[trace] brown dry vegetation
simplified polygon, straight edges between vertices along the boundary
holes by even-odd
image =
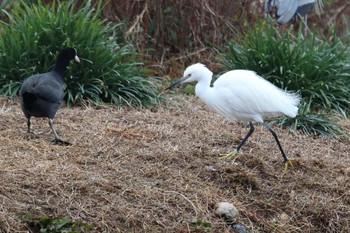
[[[0,232],[17,232],[29,230],[27,224],[19,218],[20,214],[28,213],[39,216],[70,216],[75,220],[80,219],[92,225],[95,232],[234,232],[220,218],[214,215],[214,207],[217,202],[228,201],[236,205],[241,215],[238,221],[243,224],[252,232],[347,232],[350,227],[350,170],[349,141],[291,134],[274,126],[288,155],[296,159],[298,166],[282,177],[283,164],[280,153],[271,135],[260,125],[243,148],[235,162],[219,160],[219,154],[229,152],[247,131],[243,124],[229,123],[203,105],[193,96],[169,96],[178,102],[165,106],[133,109],[125,107],[116,108],[110,106],[79,108],[61,108],[55,120],[55,125],[63,139],[68,140],[74,144],[70,146],[52,145],[52,134],[32,135],[25,132],[26,124],[17,100],[0,98]],[[32,129],[48,130],[47,120],[35,118]],[[195,219],[213,224],[210,229],[190,224]],[[345,120],[342,125],[349,133],[350,121]]]
[[[103,1],[105,5],[102,14],[105,19],[112,22],[125,22],[125,37],[132,41],[138,52],[145,60],[147,65],[156,69],[155,76],[176,75],[178,68],[182,70],[189,65],[199,61],[208,65],[214,65],[217,53],[212,45],[226,47],[226,41],[233,41],[246,32],[257,21],[264,20],[264,0],[190,0],[146,0],[132,1],[114,0],[112,1]],[[319,17],[316,13],[314,6],[308,14],[308,23],[311,29],[317,31],[322,35],[329,36],[330,41],[333,37],[332,28],[336,28],[336,34],[348,41],[350,17],[350,4],[343,0],[324,0],[325,5],[323,13]],[[281,31],[291,28],[298,31],[300,20],[280,27]]]
[[[75,220],[80,219],[93,226],[95,232],[234,232],[222,219],[214,215],[214,205],[222,200],[235,204],[241,215],[238,221],[243,224],[252,232],[348,232],[350,228],[350,171],[349,140],[323,138],[301,135],[291,135],[285,130],[275,128],[288,155],[296,159],[298,166],[282,177],[282,157],[270,133],[259,125],[234,162],[220,160],[218,155],[231,151],[247,131],[243,124],[229,123],[203,105],[195,97],[170,96],[179,102],[152,108],[137,108],[103,106],[95,108],[61,108],[55,120],[55,125],[62,138],[73,142],[72,146],[53,145],[50,141],[53,136],[49,133],[39,135],[27,134],[25,120],[16,99],[0,98],[0,232],[25,232],[29,230],[28,225],[20,218],[21,214],[29,213],[38,216],[70,216]],[[107,1],[103,14],[109,21],[118,22],[127,20],[126,33],[142,54],[149,47],[155,48],[154,53],[143,54],[147,62],[163,69],[164,74],[179,74],[184,65],[199,60],[211,66],[210,61],[214,60],[208,41],[221,45],[225,39],[234,39],[235,34],[243,33],[256,16],[262,18],[262,1],[199,1],[160,1],[156,0],[122,1]],[[320,20],[313,12],[308,22],[317,23],[322,31],[337,19],[347,15],[350,9],[343,0],[333,1]],[[47,120],[33,119],[33,128],[48,130]],[[190,224],[195,219],[213,224],[210,228]],[[350,119],[341,123],[346,131],[350,133]],[[337,21],[336,26],[342,30],[346,27]],[[167,15],[163,13],[166,7],[172,8]],[[152,20],[157,20],[152,31],[150,25]],[[181,24],[174,23],[180,17]]]

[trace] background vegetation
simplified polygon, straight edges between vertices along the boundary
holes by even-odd
[[[336,123],[337,118],[337,114],[344,116],[348,115],[350,104],[349,96],[350,92],[350,46],[342,42],[340,38],[334,33],[328,36],[309,31],[305,36],[302,29],[293,34],[290,30],[281,33],[272,25],[265,22],[257,24],[238,39],[228,42],[226,47],[222,49],[220,62],[224,65],[226,70],[237,69],[248,69],[253,70],[281,88],[291,91],[300,93],[304,101],[300,106],[298,115],[295,119],[281,118],[281,122],[283,126],[289,125],[291,130],[301,129],[304,133],[320,135],[328,135],[345,134]]]
[[[1,77],[0,84],[0,93],[4,95],[16,95],[24,79],[32,74],[46,72],[51,69],[60,50],[65,46],[75,47],[82,62],[78,65],[71,65],[65,76],[67,88],[65,97],[68,103],[75,104],[87,103],[87,101],[96,103],[103,102],[111,102],[117,105],[121,104],[136,105],[147,105],[156,102],[158,98],[154,80],[147,78],[145,70],[142,66],[142,59],[138,56],[132,45],[122,37],[123,29],[122,24],[111,24],[101,18],[102,3],[92,6],[89,1],[78,6],[74,4],[75,1],[71,0],[60,3],[46,4],[48,5],[19,2],[13,4],[7,14],[7,22],[2,22],[2,35],[0,42],[0,73]]]
[[[239,68],[251,69],[283,88],[301,93],[304,101],[300,108],[299,116],[292,120],[284,118],[280,120],[282,126],[288,125],[292,130],[300,129],[306,133],[321,135],[331,135],[344,134],[336,124],[339,116],[347,116],[349,107],[349,61],[348,26],[350,21],[348,4],[340,0],[325,1],[325,11],[320,18],[313,11],[309,15],[309,24],[312,29],[305,37],[299,22],[291,23],[291,26],[277,27],[267,23],[258,23],[264,18],[263,1],[228,1],[205,0],[200,2],[189,0],[172,1],[168,0],[118,1],[67,1],[57,4],[55,0],[3,2],[0,7],[4,9],[1,33],[4,35],[0,41],[0,60],[1,84],[0,93],[13,96],[17,93],[23,79],[31,74],[46,71],[52,66],[55,56],[63,45],[75,46],[84,64],[72,66],[67,75],[66,81],[67,85],[66,98],[68,103],[79,104],[89,102],[112,102],[117,105],[124,103],[131,105],[145,105],[155,103],[159,100],[158,82],[149,76],[162,76],[179,77],[187,65],[199,61],[206,64],[217,73],[230,69]],[[36,54],[46,54],[40,57]]]

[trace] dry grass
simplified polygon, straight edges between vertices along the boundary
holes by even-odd
[[[228,123],[215,113],[209,110],[195,98],[174,96],[180,105],[150,109],[137,109],[108,107],[92,108],[61,108],[55,120],[55,125],[63,139],[73,142],[72,146],[51,145],[52,134],[48,133],[41,135],[28,135],[25,131],[26,125],[17,100],[0,99],[0,201],[0,232],[17,232],[29,230],[27,226],[18,216],[24,213],[30,213],[35,215],[70,216],[74,219],[80,219],[92,225],[96,232],[233,232],[221,219],[215,216],[213,209],[216,202],[229,201],[236,205],[241,214],[239,222],[245,224],[251,232],[347,232],[350,227],[350,161],[348,141],[288,134],[285,130],[276,129],[288,155],[297,159],[299,166],[282,177],[282,158],[272,137],[266,130],[259,126],[234,163],[219,160],[217,155],[230,151],[248,130],[240,124]],[[47,120],[36,119],[32,121],[34,129],[48,130]],[[193,218],[212,223],[211,228],[206,229],[200,226],[190,225]],[[346,129],[350,129],[350,121],[346,120],[343,124]]]

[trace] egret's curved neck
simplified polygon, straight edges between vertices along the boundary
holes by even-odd
[[[202,99],[206,96],[206,93],[211,91],[212,87],[210,86],[211,84],[212,75],[211,74],[209,75],[210,74],[203,76],[201,80],[196,84],[195,89],[196,95]]]

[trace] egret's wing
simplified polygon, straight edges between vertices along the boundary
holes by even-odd
[[[256,120],[261,120],[263,115],[276,114],[284,113],[285,114],[292,117],[296,115],[298,108],[296,107],[299,103],[299,96],[295,94],[286,92],[278,88],[266,80],[257,75],[255,72],[244,70],[237,70],[224,73],[214,84],[214,88],[216,97],[214,99],[220,100],[214,105],[222,111],[225,111],[225,115],[230,115],[242,120],[250,118]]]

